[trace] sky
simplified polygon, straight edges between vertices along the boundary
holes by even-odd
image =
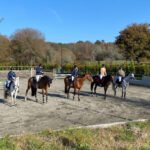
[[[9,37],[19,30],[27,28],[31,28],[40,31],[44,36],[46,41],[50,42],[63,43],[73,43],[79,41],[87,41],[94,42],[97,40],[103,40],[106,42],[114,42],[119,33],[126,28],[134,23],[140,24],[141,23],[150,23],[150,0],[2,0],[0,3],[0,34]]]

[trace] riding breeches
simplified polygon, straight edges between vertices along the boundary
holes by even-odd
[[[118,76],[119,83],[120,82],[122,81],[122,76]]]
[[[73,82],[75,77],[73,75],[72,77],[71,75],[71,79]]]
[[[38,82],[42,76],[43,75],[36,75],[36,81]]]
[[[100,74],[100,80],[104,77],[102,76],[104,75]]]

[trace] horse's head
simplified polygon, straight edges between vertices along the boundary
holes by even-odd
[[[93,82],[93,78],[91,73],[86,73],[85,76],[86,79],[92,82]]]
[[[46,75],[42,77],[41,78],[39,82],[39,86],[42,88],[44,88],[48,85],[49,88],[50,86],[51,82],[52,84],[52,79],[48,76]]]
[[[47,82],[49,87],[50,87],[50,83],[51,84],[53,79],[51,79],[51,78],[47,76]]]

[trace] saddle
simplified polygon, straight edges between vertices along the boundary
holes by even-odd
[[[10,93],[10,92],[14,90],[15,86],[13,81],[7,80],[6,80],[5,84],[6,92]]]
[[[123,77],[120,82],[118,78],[116,81],[116,83],[119,85],[121,85],[123,81]]]
[[[101,87],[102,85],[103,87],[102,83],[103,85],[103,79],[104,78],[100,79],[100,76],[96,75],[95,78],[95,79],[98,84],[97,85]]]
[[[72,76],[69,76],[67,77],[70,84],[74,84],[74,82],[76,78],[76,76],[72,82]]]
[[[38,88],[38,83],[35,76],[33,77],[32,78],[33,86],[34,88]]]

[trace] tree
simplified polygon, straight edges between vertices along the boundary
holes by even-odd
[[[18,64],[32,64],[45,62],[47,56],[46,56],[48,49],[48,47],[44,40],[44,37],[41,32],[38,31],[30,28],[26,28],[26,29],[19,30],[14,33],[11,37],[11,48],[13,52],[14,56],[15,59]]]
[[[13,60],[11,56],[10,42],[8,38],[2,35],[0,35],[0,62],[2,63],[6,62],[4,63],[9,62],[13,62]]]
[[[111,43],[106,43],[96,44],[95,42],[95,47],[93,52],[94,56],[97,61],[106,60],[119,60],[124,59],[121,53],[119,53],[120,51],[120,49],[115,45]]]
[[[137,60],[138,62],[143,59],[149,59],[150,57],[150,25],[145,23],[146,24],[133,24],[130,26],[129,26],[122,31],[121,31],[119,36],[116,39],[115,43],[122,49],[124,54],[126,58],[126,59]],[[145,55],[146,53],[146,57]]]

